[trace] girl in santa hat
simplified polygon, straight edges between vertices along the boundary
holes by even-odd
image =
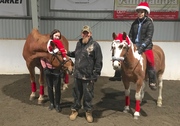
[[[49,102],[50,100],[49,110],[56,109],[57,112],[61,112],[60,102],[61,96],[61,90],[60,92],[61,84],[61,71],[54,68],[45,58],[41,58],[41,64],[44,69],[44,72],[46,80],[48,92]],[[52,41],[57,47],[61,53],[64,61],[65,59],[66,61],[66,52],[64,47],[61,41],[60,42],[61,36],[61,32],[58,30],[56,29],[52,31],[50,35],[50,39],[52,39]],[[69,80],[69,77],[67,73],[65,73],[65,78],[64,80],[65,84],[63,85],[67,85]],[[53,87],[55,88],[55,92],[54,94]],[[52,47],[48,49],[52,51]],[[54,96],[55,93],[55,98]]]
[[[51,32],[50,37],[53,41],[61,53],[64,61],[65,59],[66,61],[66,52],[64,46],[61,41],[60,38],[61,40],[61,32],[57,29],[55,29]],[[66,90],[68,87],[69,79],[69,75],[66,73],[64,73],[64,79],[63,90]]]
[[[133,43],[136,44],[138,51],[139,54],[141,54],[144,52],[145,56],[146,55],[148,63],[147,69],[149,78],[149,85],[152,90],[156,90],[157,89],[156,84],[156,73],[154,67],[154,56],[152,50],[153,45],[152,40],[153,35],[154,31],[154,29],[153,20],[149,17],[147,16],[150,14],[150,10],[149,5],[147,2],[140,2],[136,8],[135,9],[137,13],[137,17],[133,23],[132,24],[130,29],[129,36]]]

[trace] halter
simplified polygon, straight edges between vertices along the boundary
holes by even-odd
[[[119,40],[115,40],[112,42],[117,44],[119,42],[120,43],[118,47],[116,47],[116,49],[120,47],[121,46],[123,47],[121,48],[126,47],[126,53],[122,56],[124,57],[117,57],[113,56],[112,59],[112,61],[116,61],[121,62],[119,61],[124,61],[125,57],[126,59],[126,54],[127,54],[129,49],[129,45],[125,42],[121,43],[120,42]],[[115,50],[111,50],[113,51]],[[125,40],[124,39],[124,41],[125,41]],[[114,46],[114,48],[115,48],[115,47]],[[115,52],[113,52],[113,53],[114,53]]]
[[[72,60],[70,58],[67,60],[65,60],[61,61],[57,55],[61,55],[62,56],[61,52],[60,54],[56,53],[51,54],[54,56],[51,58],[56,57],[60,64],[60,68],[63,69],[63,67],[66,71],[67,69],[67,68],[63,66],[70,60]]]

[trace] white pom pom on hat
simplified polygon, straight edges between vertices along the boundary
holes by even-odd
[[[136,8],[135,10],[138,11],[136,10],[142,9],[146,10],[148,13],[149,14],[150,14],[150,10],[149,5],[147,2],[140,2]]]

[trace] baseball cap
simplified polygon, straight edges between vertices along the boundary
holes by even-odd
[[[87,32],[91,32],[91,30],[90,26],[87,25],[83,26],[82,31],[82,32],[87,31]]]

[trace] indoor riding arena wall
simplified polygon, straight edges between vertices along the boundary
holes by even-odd
[[[0,48],[1,52],[0,57],[1,61],[0,68],[0,74],[28,74],[28,72],[25,61],[22,56],[23,44],[24,46],[25,40],[0,40]],[[156,44],[160,46],[164,51],[165,55],[165,61],[166,65],[165,72],[163,76],[164,79],[169,80],[180,80],[180,71],[179,62],[180,64],[179,52],[180,42],[154,42],[154,44]],[[102,71],[101,76],[104,76],[109,77],[114,75],[114,71],[112,66],[111,57],[111,41],[98,41],[102,49],[103,57],[103,67]],[[74,50],[76,45],[76,41],[69,41],[69,50],[72,51]],[[39,73],[38,69],[36,69],[36,73],[38,74]],[[73,61],[75,60],[72,57]]]

